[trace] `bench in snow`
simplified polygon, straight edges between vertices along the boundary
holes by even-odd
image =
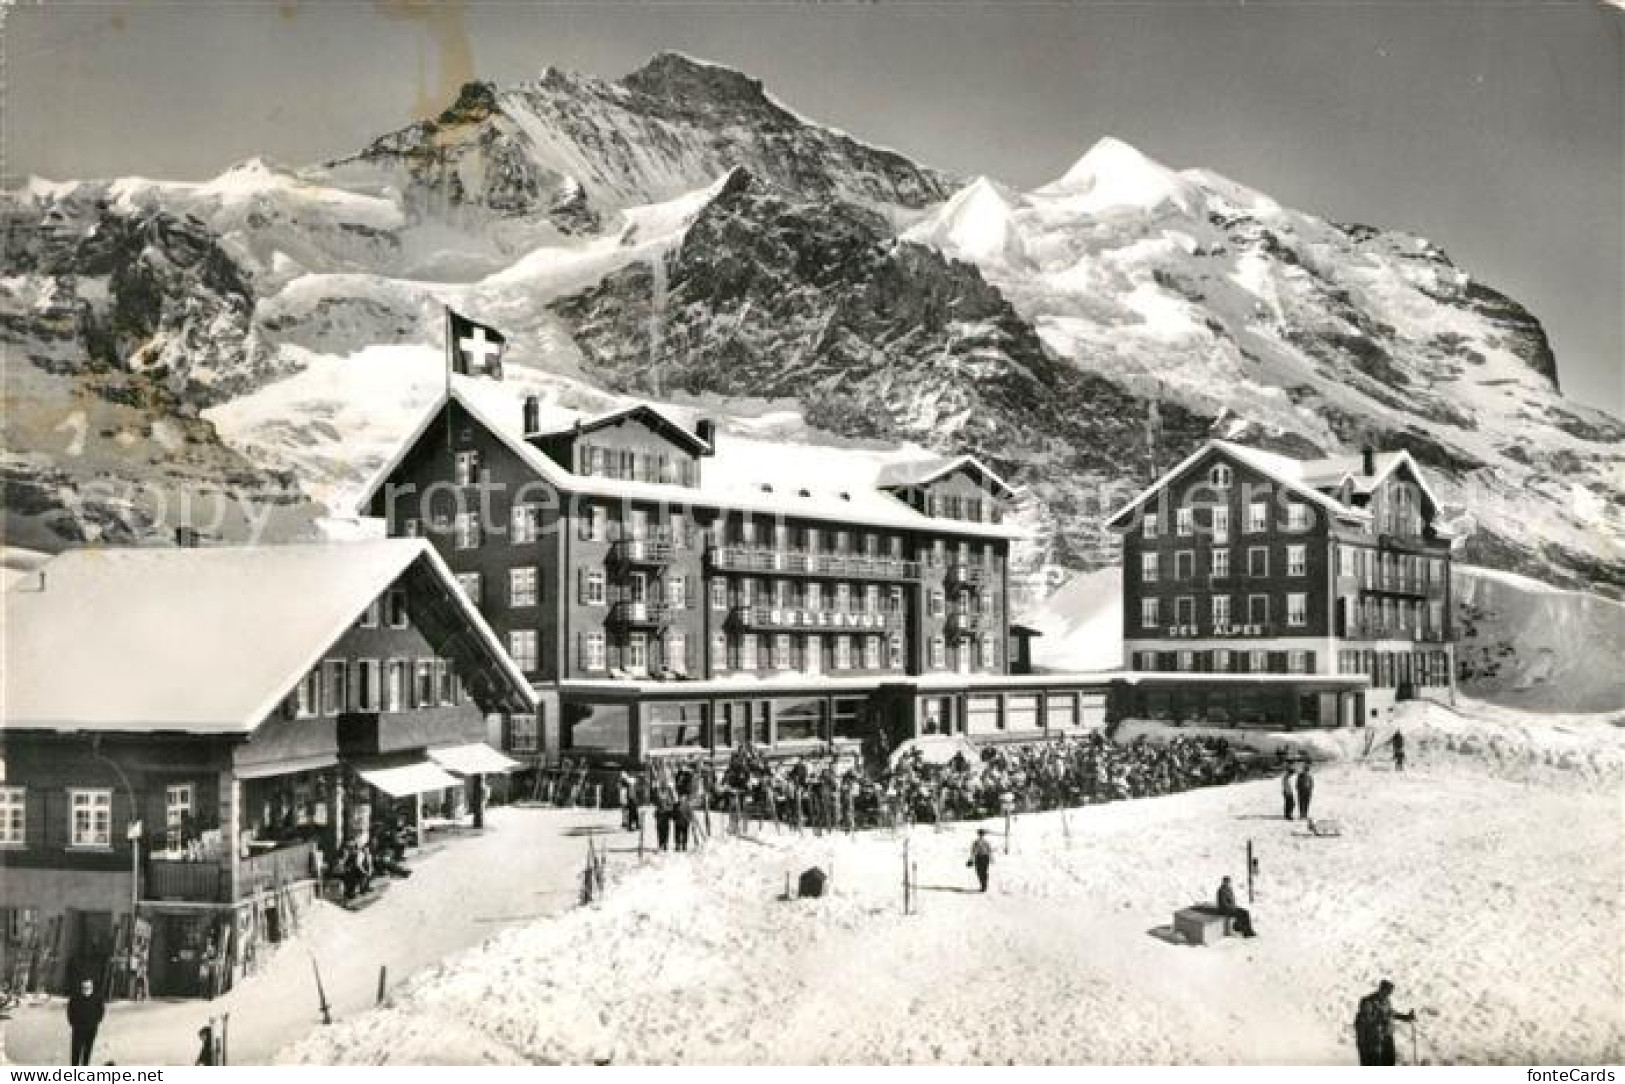
[[[1174,914],[1174,929],[1187,944],[1205,945],[1231,935],[1233,919],[1217,912],[1207,905],[1197,904],[1178,911]]]

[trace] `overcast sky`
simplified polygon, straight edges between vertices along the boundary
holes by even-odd
[[[253,154],[296,165],[348,152],[442,104],[468,76],[511,84],[552,65],[616,78],[668,47],[748,70],[797,111],[950,171],[1030,187],[1056,177],[1101,135],[1116,135],[1170,166],[1207,165],[1310,213],[1414,231],[1435,241],[1471,273],[1528,305],[1552,335],[1564,388],[1579,399],[1625,415],[1625,10],[1593,0],[1568,3],[1406,2],[963,4],[692,5],[333,3],[76,3],[29,7],[26,0],[5,18],[4,173],[62,178],[129,174],[199,180]]]

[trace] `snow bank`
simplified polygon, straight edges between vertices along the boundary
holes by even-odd
[[[1042,633],[1032,644],[1034,666],[1043,669],[1070,671],[1115,669],[1122,665],[1122,569],[1115,566],[1075,576],[1033,609],[1017,617],[1017,621]]]

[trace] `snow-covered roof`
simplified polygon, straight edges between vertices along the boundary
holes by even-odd
[[[1322,460],[1306,461],[1226,441],[1216,439],[1208,441],[1163,475],[1128,504],[1111,515],[1106,522],[1109,527],[1120,527],[1128,515],[1146,503],[1208,453],[1217,450],[1250,467],[1314,504],[1341,518],[1361,521],[1370,520],[1370,512],[1347,505],[1315,488],[1316,483],[1304,476],[1305,463],[1318,463]]]
[[[968,468],[992,483],[1006,497],[1015,495],[1015,490],[996,473],[973,456],[967,454],[954,457],[889,464],[883,467],[877,476],[875,485],[886,489],[912,485],[926,485],[963,468]]]
[[[579,417],[571,424],[565,427],[546,430],[531,435],[538,437],[570,436],[580,432],[589,432],[633,417],[653,420],[656,426],[686,445],[695,452],[702,453],[710,451],[710,444],[651,404],[638,403],[597,415]]]
[[[524,438],[522,399],[502,383],[454,376],[449,396],[544,481],[567,493],[822,520],[850,525],[855,523],[959,536],[1015,539],[1025,534],[1014,526],[927,516],[879,487],[880,464],[871,457],[859,457],[810,446],[798,446],[797,477],[783,474],[784,456],[773,456],[773,472],[764,474],[764,443],[722,440],[704,465],[700,486],[622,480],[570,472]],[[359,514],[369,516],[372,503],[443,410],[445,398],[432,405],[362,491],[356,507]],[[575,413],[548,406],[555,428],[568,428]]]
[[[1373,474],[1365,475],[1363,455],[1348,455],[1301,461],[1300,467],[1305,483],[1319,487],[1338,487],[1346,479],[1352,481],[1356,492],[1368,494],[1380,486],[1388,476],[1402,465],[1407,465],[1416,481],[1437,510],[1442,505],[1426,480],[1425,474],[1407,450],[1390,452],[1376,452],[1373,458]]]
[[[431,546],[422,539],[389,539],[364,542],[205,548],[99,548],[68,551],[42,566],[43,583],[24,580],[5,593],[1,727],[65,730],[247,734],[264,721],[369,605],[417,561],[438,576],[520,700],[533,702],[532,689]]]

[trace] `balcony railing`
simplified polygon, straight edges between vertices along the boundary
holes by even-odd
[[[902,614],[895,612],[870,612],[855,610],[782,608],[770,606],[736,606],[731,613],[732,622],[742,627],[838,632],[871,632],[894,631],[902,627]]]
[[[186,861],[154,859],[147,862],[142,899],[215,903],[232,902],[233,896],[228,867],[222,861]],[[314,876],[314,842],[302,841],[241,859],[234,898],[243,899],[260,892],[310,879]]]
[[[315,848],[314,842],[306,841],[277,848],[242,860],[239,867],[238,898],[245,898],[257,892],[291,884],[314,877],[313,855]]]
[[[1342,634],[1344,638],[1377,640],[1381,639],[1396,640],[1409,640],[1417,642],[1442,643],[1449,639],[1442,630],[1430,627],[1401,626],[1396,623],[1366,622],[1355,622],[1346,626]]]
[[[949,587],[979,588],[985,584],[988,578],[988,569],[982,565],[955,562],[947,567],[946,580]]]
[[[718,570],[888,580],[918,580],[921,576],[919,563],[895,558],[863,555],[811,553],[755,547],[727,546],[709,550],[712,566]]]
[[[623,601],[615,604],[610,613],[611,622],[622,627],[655,627],[667,624],[671,616],[671,609],[668,604],[659,602],[641,602]]]
[[[1443,597],[1443,583],[1439,581],[1430,581],[1425,578],[1392,574],[1375,573],[1366,575],[1361,582],[1362,588],[1369,592],[1420,597]]]
[[[181,861],[154,859],[147,863],[143,895],[144,899],[198,902],[226,902],[229,883],[227,872],[217,861]]]
[[[975,635],[992,627],[992,620],[990,616],[977,613],[950,613],[947,618],[947,634],[951,637],[961,637]]]
[[[613,543],[610,552],[611,560],[623,565],[663,566],[669,564],[673,557],[673,544],[667,537],[648,537],[624,538]]]

